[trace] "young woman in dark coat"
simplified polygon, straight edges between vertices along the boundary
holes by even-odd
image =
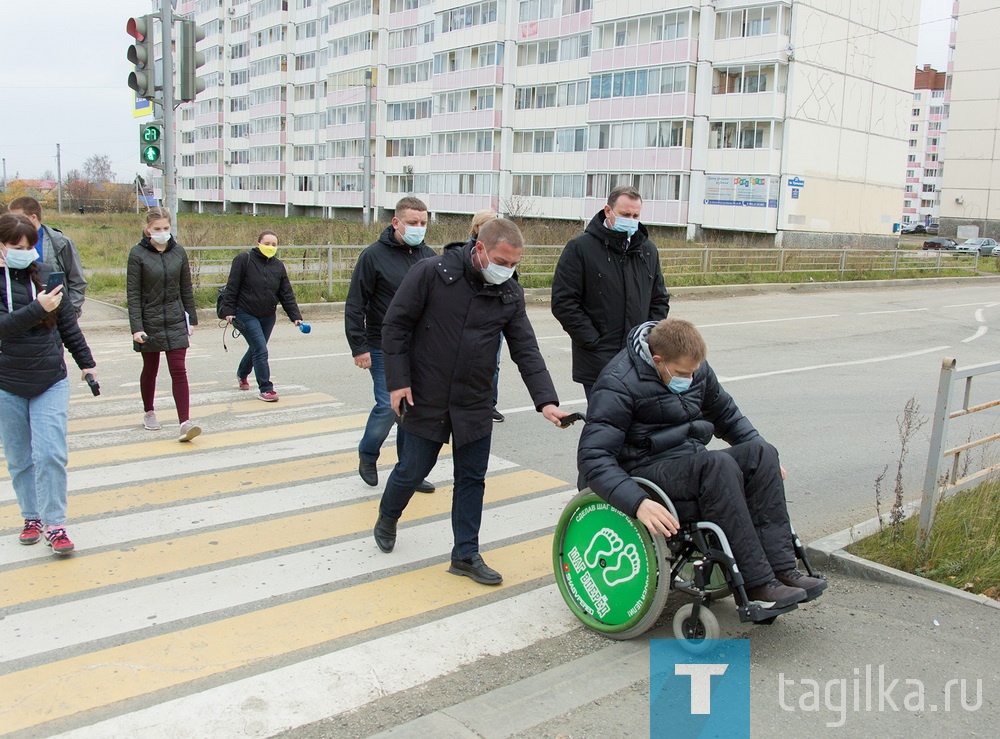
[[[58,284],[49,292],[44,291],[52,267],[39,262],[35,248],[38,238],[34,225],[23,215],[0,215],[0,265],[4,274],[0,284],[0,438],[24,525],[18,540],[23,545],[35,544],[43,537],[56,556],[67,556],[75,547],[66,532],[67,488],[67,437],[69,385],[63,347],[70,352],[85,378],[89,374],[96,382],[96,366],[69,299],[64,299],[63,286]]]
[[[140,389],[144,410],[143,426],[148,430],[159,430],[161,426],[156,417],[154,406],[155,388],[161,353],[165,353],[172,382],[172,393],[180,425],[179,441],[186,442],[198,436],[203,429],[189,418],[190,396],[186,368],[186,353],[189,346],[189,338],[197,321],[189,262],[185,251],[171,235],[171,216],[166,208],[154,208],[147,212],[142,239],[130,250],[127,267],[127,295],[129,319],[135,350],[142,353],[143,367],[140,377]]]

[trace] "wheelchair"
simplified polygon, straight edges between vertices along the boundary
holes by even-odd
[[[651,536],[644,524],[610,505],[586,488],[567,504],[557,524],[553,546],[553,563],[558,589],[572,613],[588,628],[611,639],[627,640],[645,633],[660,618],[671,589],[693,596],[693,601],[678,609],[673,620],[673,636],[692,652],[707,646],[707,640],[720,638],[720,625],[710,609],[711,602],[733,594],[740,621],[771,625],[778,616],[797,609],[797,603],[782,609],[766,609],[748,601],[743,579],[723,530],[708,521],[682,522],[678,533],[668,539],[661,535]],[[633,478],[652,499],[660,501],[679,522],[676,508],[660,487],[647,479]],[[802,544],[793,529],[794,551],[810,576],[823,577],[813,570]]]

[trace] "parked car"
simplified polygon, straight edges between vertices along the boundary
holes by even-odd
[[[920,223],[910,223],[902,225],[900,232],[903,234],[917,234],[926,233],[926,229],[924,225]]]
[[[939,232],[939,223],[931,223],[926,226],[926,233],[930,235],[937,235]]]
[[[958,244],[954,247],[954,251],[968,254],[977,253],[981,256],[988,256],[993,254],[994,250],[998,245],[996,241],[990,238],[976,238],[974,239],[969,239],[962,243]]]
[[[958,243],[956,240],[948,237],[934,237],[924,241],[922,247],[924,250],[941,249],[953,249]]]

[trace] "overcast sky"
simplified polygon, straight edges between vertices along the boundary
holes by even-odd
[[[127,18],[151,12],[149,0],[34,0],[30,3],[13,0],[0,0],[0,27],[3,31],[3,42],[0,46],[0,89],[4,102],[0,123],[0,156],[5,160],[7,177],[38,178],[47,170],[56,171],[56,143],[61,144],[63,176],[71,169],[79,169],[87,158],[95,154],[109,156],[119,181],[130,181],[142,167],[138,161],[138,122],[131,115],[133,95],[125,83],[131,68],[125,57],[130,40],[125,31]],[[917,65],[928,63],[943,71],[946,66],[951,0],[922,0],[923,15]]]

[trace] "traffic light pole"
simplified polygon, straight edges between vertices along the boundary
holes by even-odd
[[[164,201],[172,216],[172,233],[178,241],[178,218],[177,211],[178,201],[175,162],[174,87],[172,39],[173,22],[172,1],[162,0],[161,5],[162,51],[162,98],[164,185]]]

